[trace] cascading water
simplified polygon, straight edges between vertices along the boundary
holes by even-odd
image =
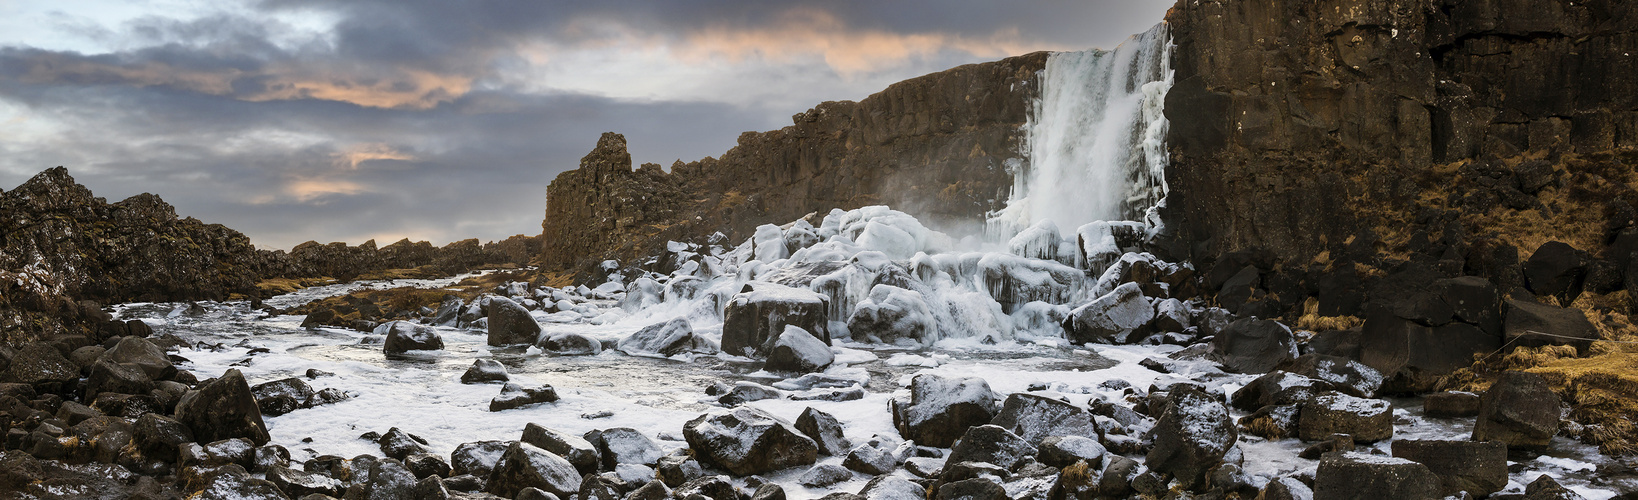
[[[1166,195],[1164,172],[1167,161],[1164,140],[1168,125],[1162,112],[1165,94],[1173,82],[1169,61],[1172,45],[1167,25],[1162,23],[1141,34],[1133,36],[1111,51],[1096,49],[1051,54],[1040,78],[1042,90],[1026,128],[1026,162],[1012,167],[1015,181],[1007,207],[990,216],[987,229],[993,239],[1003,241],[1044,220],[1070,231],[1095,221],[1139,220]]]

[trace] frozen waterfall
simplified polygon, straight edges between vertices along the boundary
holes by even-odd
[[[992,238],[1004,241],[1039,222],[1048,221],[1072,230],[1095,221],[1139,220],[1166,196],[1164,172],[1167,161],[1164,141],[1168,124],[1162,112],[1165,94],[1173,82],[1168,60],[1172,45],[1167,25],[1162,23],[1141,34],[1134,35],[1111,51],[1096,49],[1051,54],[1040,77],[1041,89],[1026,127],[1026,163],[1008,166],[1016,178],[1007,207],[990,216],[988,227]]]

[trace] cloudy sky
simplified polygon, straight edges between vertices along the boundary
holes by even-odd
[[[472,236],[488,240],[540,232],[546,187],[559,172],[574,168],[603,131],[625,133],[637,163],[689,161],[726,152],[741,132],[788,126],[791,116],[825,100],[860,99],[896,81],[962,64],[1036,51],[1110,47],[1158,22],[1172,2],[1161,0],[956,0],[785,2],[758,0],[453,1],[167,0],[52,1],[0,0],[0,189],[9,190],[41,170],[63,164],[83,184],[113,202],[144,191],[159,194],[182,214],[241,230],[261,248],[289,248],[303,241],[429,240],[438,245]]]

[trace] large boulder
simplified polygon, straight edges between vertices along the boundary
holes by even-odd
[[[890,407],[895,425],[902,437],[927,446],[948,447],[970,427],[987,424],[993,420],[996,412],[995,396],[984,379],[973,377],[952,379],[930,374],[919,374],[912,379],[910,401],[906,403],[890,399]]]
[[[575,333],[557,333],[541,338],[536,345],[546,352],[560,356],[586,356],[599,354],[602,350],[602,345],[598,340],[586,335]]]
[[[525,428],[521,440],[564,458],[572,464],[583,474],[597,473],[602,462],[599,447],[586,439],[557,431],[534,423],[528,423]]]
[[[895,344],[913,347],[926,347],[938,339],[937,325],[925,298],[918,292],[886,284],[877,284],[871,289],[867,298],[858,304],[847,321],[848,330],[855,340]]]
[[[389,354],[399,354],[414,350],[440,350],[444,348],[443,340],[436,330],[431,327],[407,321],[393,321],[379,327],[377,331],[385,330],[385,340],[383,344],[383,352]]]
[[[501,456],[488,477],[484,491],[507,498],[513,498],[526,488],[536,488],[566,499],[580,489],[582,477],[574,466],[562,457],[524,442],[513,442]]]
[[[758,409],[747,407],[740,407],[725,413],[703,415],[688,422],[684,427],[684,438],[702,461],[717,465],[737,475],[759,474],[791,467],[814,464],[817,458],[817,445],[788,422]]]
[[[6,382],[28,384],[43,392],[59,392],[79,379],[80,373],[78,367],[64,357],[61,352],[50,344],[42,342],[34,342],[25,345],[13,355],[5,377]]]
[[[1313,492],[1316,499],[1373,500],[1393,499],[1422,500],[1442,498],[1439,478],[1425,465],[1406,459],[1354,452],[1331,452],[1323,455],[1315,475]]]
[[[1423,401],[1424,413],[1431,417],[1446,418],[1472,417],[1478,415],[1481,397],[1477,394],[1469,392],[1450,391],[1426,395]]]
[[[191,428],[197,441],[203,443],[232,438],[247,438],[258,446],[268,443],[270,438],[259,407],[242,373],[236,369],[230,369],[220,377],[188,392],[178,401],[174,418]]]
[[[1290,329],[1276,321],[1251,318],[1244,318],[1233,322],[1213,338],[1213,353],[1226,369],[1241,373],[1267,373],[1280,364],[1297,356],[1295,339]]]
[[[487,313],[487,344],[493,346],[535,344],[542,330],[540,326],[523,306],[505,297],[494,296],[488,298]]]
[[[1238,436],[1234,421],[1225,406],[1209,395],[1185,384],[1169,391],[1166,409],[1152,428],[1153,446],[1147,454],[1147,465],[1152,470],[1172,474],[1187,490],[1202,484],[1210,470],[1222,463],[1223,457],[1234,444]]]
[[[1098,467],[1107,453],[1107,449],[1094,437],[1070,436],[1052,436],[1043,440],[1039,446],[1039,460],[1046,465],[1059,468],[1071,466],[1077,462],[1084,461],[1091,467]]]
[[[1457,370],[1472,365],[1475,355],[1490,354],[1502,346],[1502,338],[1465,323],[1451,323],[1438,327],[1430,327],[1399,317],[1384,309],[1374,309],[1367,316],[1360,335],[1360,361],[1383,375],[1384,381],[1379,393],[1425,392],[1434,388],[1441,378]]]
[[[1558,241],[1550,241],[1537,248],[1530,258],[1523,263],[1523,273],[1528,287],[1538,295],[1555,296],[1561,304],[1569,304],[1580,295],[1587,272],[1588,260],[1585,255],[1569,245]]]
[[[1085,409],[1066,402],[1038,395],[1025,393],[1014,393],[1007,397],[1000,411],[990,423],[1012,432],[1034,446],[1049,436],[1076,436],[1097,438],[1099,434],[1090,413]]]
[[[1454,496],[1463,491],[1474,497],[1484,497],[1505,488],[1508,482],[1507,445],[1498,441],[1481,442],[1457,440],[1444,441],[1434,440],[1400,440],[1392,442],[1392,456],[1410,460],[1423,464],[1441,480],[1441,495]]]
[[[491,412],[495,412],[518,408],[527,405],[557,401],[559,398],[554,388],[549,385],[543,385],[539,387],[527,387],[514,383],[506,383],[503,387],[501,393],[491,400],[489,408]]]
[[[827,343],[821,341],[806,330],[794,325],[787,325],[782,333],[773,341],[764,369],[771,372],[808,373],[822,371],[834,361],[834,355]]]
[[[487,478],[500,458],[509,447],[511,443],[507,441],[480,441],[459,444],[451,454],[450,463],[453,474],[458,475],[468,474],[482,478]]]
[[[828,346],[830,342],[827,314],[830,299],[816,292],[769,283],[746,284],[742,292],[734,296],[725,307],[721,350],[729,354],[753,357],[764,357],[772,347],[772,342],[790,325],[800,326]]]
[[[668,357],[698,349],[708,342],[696,336],[688,320],[684,318],[675,318],[667,322],[650,325],[620,340],[616,345],[616,349],[629,355],[644,356],[659,356]]]
[[[1600,339],[1598,332],[1580,309],[1558,307],[1524,300],[1508,299],[1503,332],[1508,345],[1521,346],[1566,345],[1574,346],[1584,354],[1594,340]]]
[[[992,464],[1010,470],[1021,461],[1038,454],[1038,449],[1034,444],[1002,427],[994,425],[984,425],[968,428],[963,437],[953,446],[946,463],[953,464],[965,462],[982,462]]]
[[[1503,373],[1480,399],[1479,415],[1476,420],[1472,437],[1474,441],[1502,441],[1511,449],[1534,451],[1544,450],[1558,430],[1560,423],[1560,399],[1541,375],[1527,372],[1509,371]]]
[[[1339,393],[1328,393],[1314,397],[1303,404],[1299,414],[1298,431],[1299,438],[1308,441],[1324,440],[1333,434],[1349,434],[1355,441],[1372,442],[1390,438],[1393,433],[1393,417],[1391,404],[1384,400],[1359,398]]]
[[[481,358],[474,360],[474,364],[464,372],[460,379],[462,384],[474,384],[492,382],[507,382],[510,378],[504,365],[498,361],[492,359]]]
[[[794,424],[797,429],[805,435],[814,440],[818,448],[819,453],[832,456],[839,456],[849,451],[851,445],[845,437],[842,424],[834,416],[809,406],[803,411]]]
[[[1501,297],[1497,287],[1486,278],[1473,276],[1437,280],[1432,284],[1434,289],[1452,309],[1456,319],[1477,326],[1486,333],[1499,334],[1502,326]]]
[[[97,395],[105,392],[121,394],[146,395],[156,387],[153,382],[138,365],[117,363],[106,359],[100,359],[91,366],[85,385],[85,400],[94,401]]]
[[[1300,404],[1319,394],[1332,390],[1331,384],[1294,373],[1277,370],[1258,377],[1233,393],[1230,398],[1230,403],[1234,408],[1249,412],[1255,411],[1266,406]]]
[[[1065,327],[1070,342],[1079,344],[1094,343],[1115,344],[1136,341],[1133,334],[1148,325],[1155,318],[1155,309],[1137,283],[1125,283],[1106,294],[1071,311]]]
[[[152,380],[167,380],[176,374],[176,369],[164,350],[154,344],[147,339],[134,336],[125,336],[114,347],[104,352],[102,358],[117,363],[127,363],[136,365]]]
[[[300,409],[309,407],[311,401],[317,393],[311,386],[301,379],[292,377],[259,384],[251,387],[251,391],[259,407],[265,416],[279,416]]]
[[[596,446],[605,470],[614,470],[619,464],[630,464],[652,466],[665,454],[653,440],[635,429],[622,427],[603,430],[595,433],[595,438],[587,441]]]
[[[1321,354],[1307,354],[1280,364],[1277,369],[1325,382],[1340,392],[1358,397],[1374,397],[1384,380],[1380,372],[1357,361],[1341,357]]]

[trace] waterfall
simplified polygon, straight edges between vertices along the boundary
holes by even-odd
[[[1162,112],[1165,94],[1173,82],[1169,59],[1172,45],[1167,25],[1162,23],[1125,41],[1111,51],[1098,49],[1052,53],[1040,75],[1041,89],[1025,128],[1026,161],[1008,166],[1015,179],[1007,207],[991,214],[987,227],[991,238],[1004,241],[1033,224],[1047,219],[1070,231],[1094,221],[1139,220],[1163,199],[1167,191],[1164,175],[1167,159],[1164,141],[1168,125]]]

